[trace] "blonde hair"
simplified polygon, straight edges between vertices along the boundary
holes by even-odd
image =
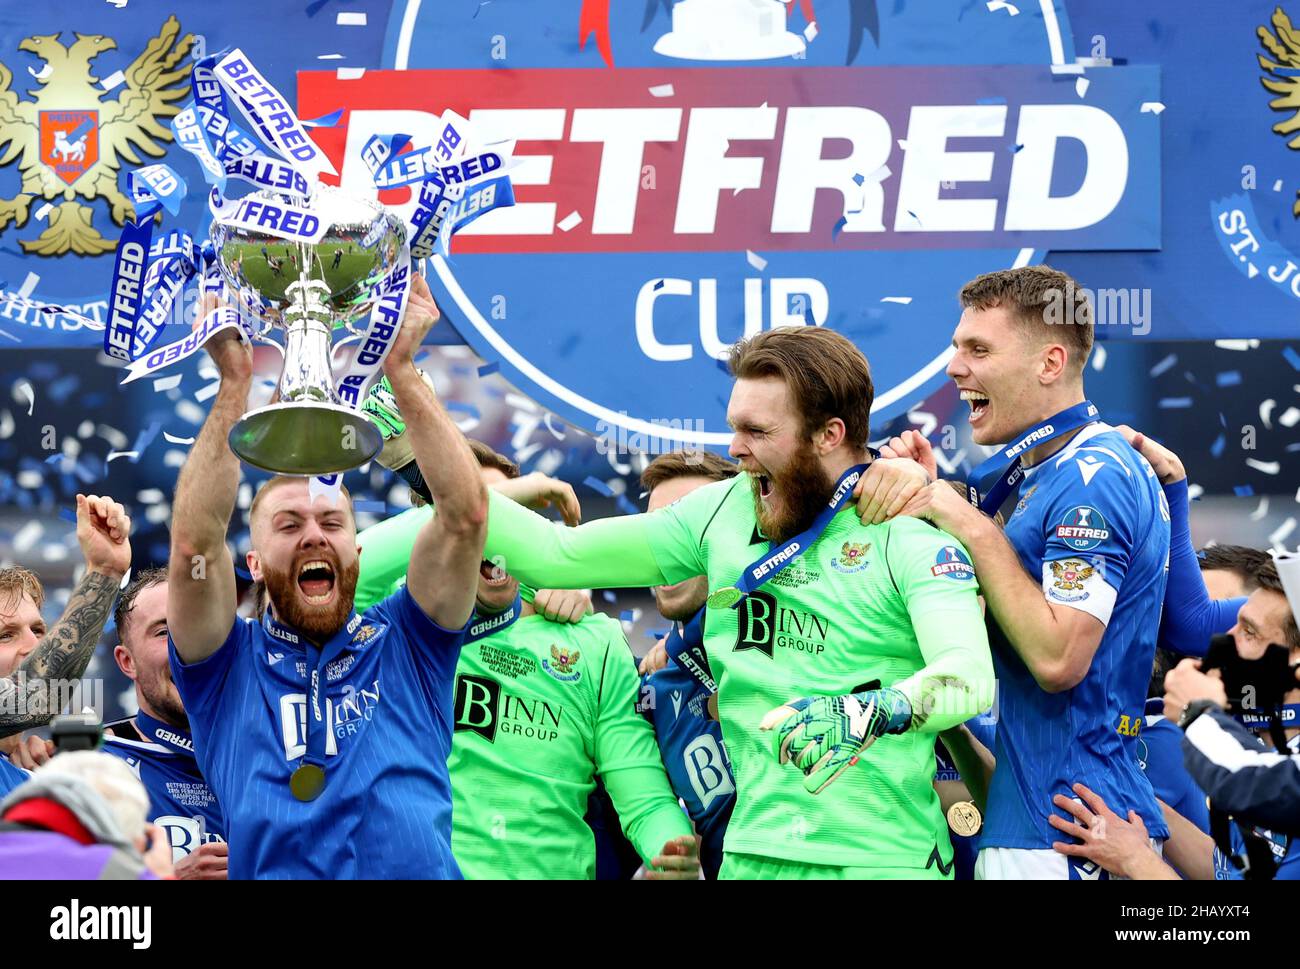
[[[83,750],[64,753],[54,757],[35,771],[33,776],[54,774],[76,778],[82,781],[100,795],[123,835],[129,839],[134,839],[144,834],[148,823],[149,799],[144,787],[128,766],[118,758],[104,752]]]

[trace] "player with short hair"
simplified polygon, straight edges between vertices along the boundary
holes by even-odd
[[[138,714],[107,726],[102,749],[130,766],[147,791],[150,804],[149,821],[165,830],[171,845],[177,879],[226,879],[228,868],[228,848],[220,805],[199,769],[185,709],[170,673],[167,640],[167,569],[153,568],[137,573],[121,595],[114,613],[119,642],[112,651],[119,668],[134,684]]]
[[[934,787],[934,735],[990,706],[992,670],[969,559],[954,539],[916,520],[875,521],[903,504],[925,479],[909,462],[871,461],[867,446],[873,390],[866,358],[844,336],[820,327],[769,330],[733,346],[729,363],[735,377],[727,417],[735,432],[730,451],[745,473],[697,489],[670,507],[565,529],[491,494],[487,555],[501,555],[524,581],[544,580],[558,586],[665,586],[705,574],[713,592],[704,641],[718,687],[719,712],[737,787],[737,801],[725,840],[721,878],[949,877],[952,851]],[[827,698],[790,708],[785,701],[812,693]],[[775,745],[805,776],[775,762]],[[856,495],[863,518],[841,513]]]
[[[451,797],[445,759],[450,751],[452,680],[461,640],[473,607],[486,520],[484,490],[465,440],[413,365],[413,355],[440,313],[421,277],[414,275],[404,317],[382,367],[404,412],[410,417],[413,453],[444,514],[423,525],[415,537],[406,586],[360,615],[353,610],[359,555],[351,506],[346,496],[313,498],[307,479],[275,477],[262,486],[252,504],[249,572],[265,582],[271,605],[261,623],[237,617],[234,564],[225,539],[239,483],[239,462],[226,444],[229,433],[246,409],[253,371],[250,348],[235,335],[219,334],[206,345],[222,376],[220,390],[179,478],[174,506],[167,607],[172,673],[188,714],[200,767],[222,806],[229,840],[231,878],[454,878],[460,876],[450,849]]]
[[[655,878],[698,878],[698,855],[690,825],[671,790],[649,725],[636,714],[638,683],[634,663],[619,623],[603,615],[584,615],[575,623],[551,623],[520,597],[519,582],[497,564],[481,563],[475,612],[455,671],[453,740],[448,765],[453,792],[452,848],[463,873],[468,879],[592,879],[596,868],[596,845],[584,815],[599,774],[616,810],[622,828]],[[360,533],[362,589],[380,590],[405,581],[411,534],[436,513],[427,507],[409,510]],[[571,488],[553,479],[521,478],[516,464],[480,442],[469,441],[487,488],[516,484],[515,497],[537,500],[544,491],[576,521],[579,506]],[[382,407],[388,428],[405,430],[380,385],[370,394],[367,413]]]
[[[926,487],[903,512],[929,519],[966,543],[992,620],[991,639],[1000,689],[996,757],[976,874],[980,878],[1095,878],[1105,875],[1096,865],[1051,850],[1059,836],[1048,823],[1055,795],[1073,797],[1072,784],[1084,784],[1123,817],[1136,809],[1154,839],[1166,838],[1168,829],[1137,761],[1136,746],[1164,596],[1170,537],[1169,511],[1153,469],[1085,398],[1082,374],[1093,339],[1091,309],[1075,279],[1048,266],[1033,266],[985,274],[968,283],[959,294],[963,312],[952,340],[955,351],[946,370],[971,408],[970,422],[976,444],[1009,444],[969,481],[982,498],[978,509],[941,483]],[[933,467],[933,457],[923,437],[911,433],[898,449]],[[1062,298],[1078,306],[1074,320],[1054,325],[1045,310]],[[1019,499],[1002,533],[988,515],[1014,493]]]

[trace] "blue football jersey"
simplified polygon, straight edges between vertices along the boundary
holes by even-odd
[[[173,850],[173,862],[180,861],[204,843],[225,842],[225,825],[217,799],[201,773],[188,732],[160,722],[141,712],[129,732],[135,736],[125,736],[129,723],[113,726],[117,734],[103,737],[103,751],[121,759],[131,768],[147,791],[150,802],[149,820],[165,830]]]
[[[1181,748],[1183,732],[1178,726],[1161,715],[1148,715],[1137,742],[1139,765],[1144,772],[1156,796],[1205,833],[1209,834],[1209,811],[1206,797],[1185,768]]]
[[[710,693],[674,659],[672,648],[667,666],[653,674],[643,677],[639,708],[653,726],[667,774],[674,791],[684,804],[701,838],[700,859],[706,878],[716,878],[721,864],[723,840],[735,801],[735,785],[719,722],[710,719],[707,704]]]
[[[185,666],[169,641],[173,677],[189,715],[199,766],[222,806],[230,848],[230,878],[394,879],[460,877],[450,848],[451,794],[447,765],[452,729],[453,678],[464,630],[447,630],[432,622],[403,587],[359,616],[355,614],[323,649],[342,652],[323,669],[320,681],[326,784],[317,799],[299,802],[290,790],[290,775],[302,764],[315,711],[308,717],[309,676],[320,653],[294,632],[274,623],[237,619],[223,646],[202,662]]]
[[[1070,786],[1079,781],[1098,793],[1119,816],[1138,810],[1153,838],[1165,839],[1169,832],[1139,764],[1137,747],[1165,588],[1170,532],[1168,507],[1153,470],[1113,427],[1100,422],[1084,428],[1058,453],[1024,472],[1015,509],[1004,529],[1024,568],[1039,581],[1048,602],[1089,613],[1106,627],[1085,678],[1074,688],[1054,694],[1043,691],[995,623],[989,633],[999,690],[999,720],[994,773],[981,847],[1048,849],[1061,835],[1047,823],[1056,793],[1074,797]]]
[[[7,758],[0,756],[0,798],[7,796],[10,792],[30,778],[30,773],[11,764]]]

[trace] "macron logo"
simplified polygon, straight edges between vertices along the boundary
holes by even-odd
[[[1089,485],[1092,479],[1104,465],[1104,464],[1097,459],[1089,456],[1083,459],[1076,459],[1076,464],[1080,471],[1085,486]]]

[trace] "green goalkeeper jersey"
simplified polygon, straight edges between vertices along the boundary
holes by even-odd
[[[923,869],[952,863],[947,830],[932,783],[935,770],[934,735],[987,709],[992,701],[992,666],[971,560],[956,539],[915,518],[899,518],[877,525],[863,525],[850,507],[835,515],[825,532],[790,565],[732,609],[708,610],[705,644],[718,689],[721,722],[736,781],[737,801],[725,840],[725,851],[824,865]],[[668,507],[649,514],[602,520],[571,529],[555,524],[491,492],[486,557],[502,556],[503,567],[521,579],[557,587],[654,586],[707,574],[711,590],[731,584],[770,547],[758,532],[748,475],[700,488]],[[798,696],[848,694],[870,685],[893,686],[907,694],[915,714],[908,732],[881,737],[852,768],[818,796],[809,794],[797,769],[779,764],[758,725],[766,712]]]
[[[625,834],[648,864],[669,840],[693,831],[674,794],[661,761],[652,726],[635,711],[640,679],[619,623],[602,615],[589,615],[576,624],[554,623],[536,614],[522,617],[505,629],[464,645],[456,667],[452,750],[448,762],[453,797],[452,850],[465,878],[588,879],[595,877],[595,839],[584,818],[597,773],[604,782]],[[356,608],[361,611],[403,582],[416,531],[430,515],[429,508],[402,513],[358,535],[363,550]]]

